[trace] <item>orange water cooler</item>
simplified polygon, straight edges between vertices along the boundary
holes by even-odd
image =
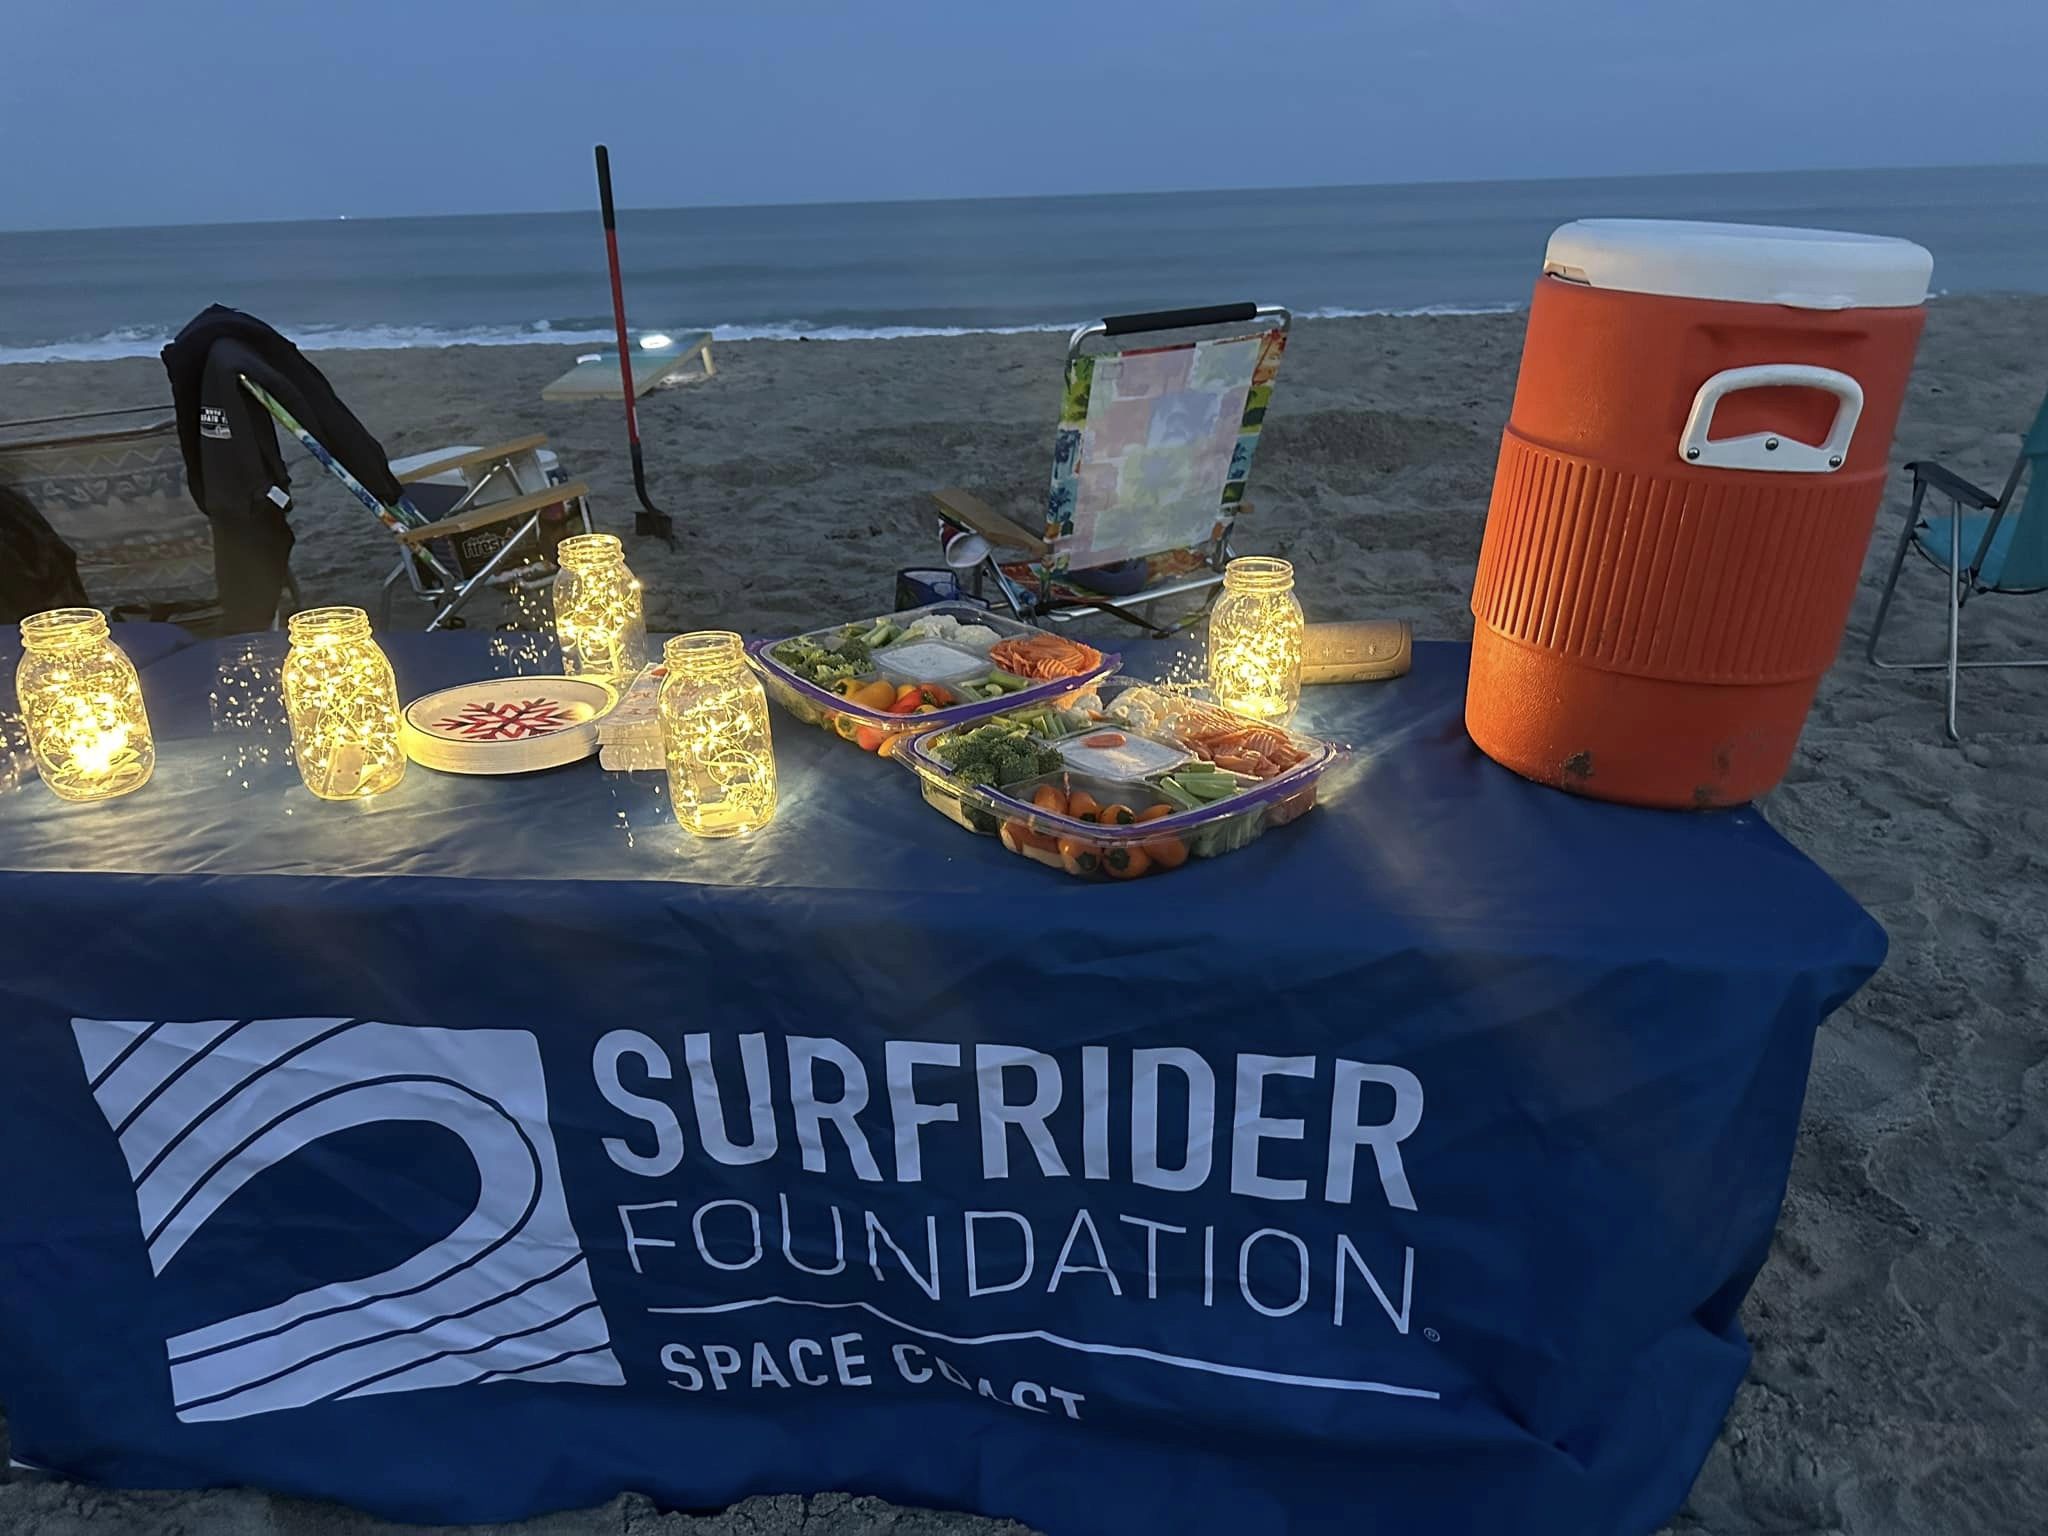
[[[1535,288],[1513,409],[1503,440],[1471,605],[1476,621],[1466,713],[1468,731],[1487,755],[1531,779],[1591,796],[1645,805],[1695,808],[1739,803],[1769,790],[1784,774],[1817,686],[1839,647],[1883,488],[1892,438],[1923,320],[1931,256],[1910,241],[1813,230],[1635,220],[1591,220],[1558,229]]]

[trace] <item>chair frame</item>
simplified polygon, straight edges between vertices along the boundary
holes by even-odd
[[[567,498],[561,491],[579,488],[546,486],[537,492],[521,492],[518,473],[524,464],[538,464],[535,457],[547,438],[538,434],[501,444],[449,454],[403,472],[399,481],[408,488],[452,471],[462,473],[469,482],[463,495],[444,516],[430,520],[423,531],[429,539],[443,538],[504,522],[530,512],[519,529],[469,582],[456,581],[437,560],[432,567],[441,580],[431,584],[422,575],[424,544],[410,529],[397,535],[406,547],[380,590],[380,626],[389,627],[393,595],[403,579],[423,601],[445,604],[451,614],[469,600],[468,587],[480,581],[507,588],[534,590],[551,585],[558,574],[538,561],[511,570],[504,566],[517,545],[537,528],[540,516],[549,507],[572,499],[584,532],[592,531],[586,490]],[[502,477],[515,494],[503,501],[478,502],[483,492]]]
[[[400,579],[408,579],[417,597],[438,605],[426,628],[429,632],[449,626],[478,592],[493,584],[539,587],[552,583],[555,573],[527,580],[531,565],[509,573],[502,570],[521,542],[536,532],[545,509],[565,502],[576,508],[585,532],[591,531],[587,485],[579,480],[499,501],[479,502],[477,498],[499,475],[510,477],[516,489],[518,464],[546,442],[537,435],[449,456],[409,470],[405,484],[414,484],[452,470],[483,470],[446,515],[430,519],[404,494],[388,506],[337,461],[274,397],[243,375],[241,385],[260,405],[388,528],[403,547],[398,562],[382,584],[379,607],[380,627],[389,628],[392,598]],[[435,541],[516,520],[520,526],[475,574],[465,579],[453,572],[429,546]],[[429,583],[422,568],[440,578]]]
[[[1207,591],[1211,603],[1224,578],[1222,571],[1234,554],[1231,538],[1236,518],[1252,511],[1250,502],[1239,502],[1224,533],[1212,543],[1204,569],[1113,601],[1107,596],[1070,604],[1053,603],[1051,573],[1043,575],[1036,595],[1001,569],[995,550],[1005,548],[1045,557],[1052,553],[1052,544],[963,490],[952,487],[932,493],[946,519],[982,536],[992,547],[973,567],[971,595],[982,598],[985,577],[992,574],[999,592],[1016,617],[1024,622],[1047,621],[1057,625],[1107,613],[1163,638],[1200,620],[1209,604],[1168,627],[1157,624],[1135,611],[1169,599]],[[1070,334],[1066,356],[1067,368],[1097,339],[1218,325],[1250,324],[1286,333],[1291,329],[1292,314],[1285,306],[1247,303],[1113,316],[1078,327]]]
[[[1995,594],[2005,589],[1982,580],[1982,569],[2031,460],[2024,451],[2017,456],[2000,493],[1995,496],[1934,461],[1914,461],[1905,466],[1914,480],[1911,502],[1868,639],[1865,658],[1879,670],[1946,672],[1945,729],[1948,740],[1959,741],[1958,700],[1960,674],[1962,670],[2035,668],[2048,666],[2048,657],[1966,661],[1959,658],[1961,611],[1972,596]],[[1944,660],[1914,661],[1880,658],[1878,647],[1907,555],[1921,526],[1923,504],[1930,489],[1946,497],[1950,503],[1949,530],[1947,649]],[[1974,510],[1990,510],[1991,518],[1968,565],[1963,562],[1961,518],[1965,502]]]

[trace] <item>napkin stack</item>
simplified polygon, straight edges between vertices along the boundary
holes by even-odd
[[[666,668],[658,662],[643,668],[612,710],[598,721],[599,762],[603,769],[613,771],[664,770],[665,762],[658,709],[659,694]]]

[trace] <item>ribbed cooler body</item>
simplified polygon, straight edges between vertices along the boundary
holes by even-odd
[[[1546,277],[1536,287],[1513,414],[1504,436],[1471,605],[1476,623],[1466,725],[1483,751],[1527,777],[1585,794],[1643,805],[1702,807],[1737,803],[1765,792],[1783,776],[1818,684],[1838,649],[1883,488],[1889,448],[1923,314],[1919,308],[1822,311],[1596,290]],[[1803,362],[1847,373],[1863,387],[1863,410],[1841,469],[1824,474],[1694,467],[1679,457],[1679,441],[1699,386],[1724,368]],[[1810,443],[1824,440],[1837,401],[1810,389],[1754,389],[1727,396],[1715,416],[1714,439],[1768,429]]]

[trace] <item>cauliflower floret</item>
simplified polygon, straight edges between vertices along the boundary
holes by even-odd
[[[1000,636],[994,629],[983,625],[960,625],[949,637],[955,644],[985,653],[998,643]]]
[[[1106,712],[1120,722],[1140,731],[1150,730],[1168,718],[1170,712],[1166,700],[1149,687],[1138,686],[1124,690]]]

